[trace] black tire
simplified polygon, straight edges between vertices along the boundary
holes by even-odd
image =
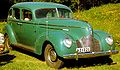
[[[10,42],[8,35],[5,35],[5,41],[4,45],[7,50],[12,50],[12,48]]]
[[[47,65],[53,68],[54,68],[58,69],[62,67],[64,63],[61,58],[57,56],[57,54],[54,49],[50,44],[47,44],[47,45],[44,52],[45,62],[46,60]]]

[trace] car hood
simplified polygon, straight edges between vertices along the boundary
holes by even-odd
[[[67,19],[41,19],[38,21],[38,25],[42,25],[47,26],[47,28],[51,29],[64,31],[64,33],[68,36],[69,34],[71,38],[72,37],[75,39],[82,38],[83,36],[87,36],[91,34],[92,32],[92,27],[86,22],[81,20]]]

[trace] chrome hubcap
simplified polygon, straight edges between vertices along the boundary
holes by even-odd
[[[48,55],[49,60],[53,62],[55,62],[57,58],[56,52],[52,49],[50,49]]]

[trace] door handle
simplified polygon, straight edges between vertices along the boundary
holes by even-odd
[[[21,25],[23,23],[18,23],[16,24]]]

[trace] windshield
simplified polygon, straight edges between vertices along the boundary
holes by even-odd
[[[72,18],[72,14],[70,10],[58,8],[59,17],[62,18]]]
[[[70,10],[59,8],[58,9],[54,8],[47,8],[43,9],[37,9],[35,12],[36,18],[72,18],[72,14]]]

